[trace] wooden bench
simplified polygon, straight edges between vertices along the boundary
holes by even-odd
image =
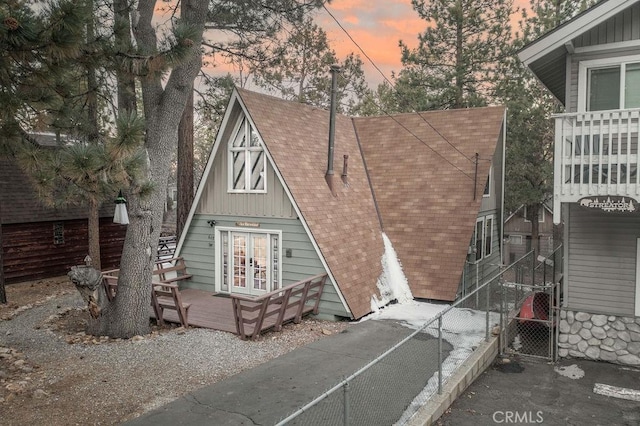
[[[163,283],[170,283],[177,282],[191,278],[193,274],[188,274],[185,262],[182,256],[174,258],[156,261],[155,264],[153,275],[157,276],[159,281]]]
[[[179,289],[177,284],[172,283],[152,282],[152,305],[159,325],[164,325],[164,320],[163,315],[165,309],[175,310],[177,312],[178,318],[182,326],[186,328],[188,327],[188,312],[190,305],[189,303],[183,303],[181,297]]]
[[[184,328],[188,327],[188,311],[191,304],[182,302],[178,285],[174,283],[156,282],[152,280],[151,304],[154,310],[155,315],[159,325],[164,325],[164,316],[163,314],[165,309],[175,310],[178,316],[179,321]],[[108,300],[111,301],[115,298],[117,292],[119,269],[102,271],[103,283]]]
[[[102,271],[103,283],[105,290],[107,299],[110,303],[115,297],[117,289],[117,284],[119,272],[119,269],[108,270]]]
[[[284,323],[291,321],[295,323],[300,323],[304,315],[311,313],[317,314],[320,300],[326,279],[328,274],[321,274],[275,291],[253,298],[236,294],[231,295],[237,334],[244,340],[250,339],[254,340],[263,332],[272,328],[280,332]]]

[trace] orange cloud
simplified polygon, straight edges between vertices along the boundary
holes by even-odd
[[[335,0],[326,7],[357,43],[384,73],[389,78],[392,70],[399,71],[401,67],[401,54],[398,44],[400,40],[411,48],[417,46],[419,34],[424,31],[428,24],[412,9],[411,0],[387,0],[383,2],[373,2],[369,0]],[[317,23],[327,32],[332,47],[341,59],[351,52],[360,54],[365,64],[365,74],[373,87],[384,79],[360,52],[358,48],[349,38],[335,21],[324,11],[320,11],[316,18]],[[514,7],[523,8],[529,8],[529,0],[514,0]],[[520,13],[512,16],[511,22],[515,29],[517,22],[520,18]]]

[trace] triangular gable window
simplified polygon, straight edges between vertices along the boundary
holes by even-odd
[[[228,148],[228,157],[229,179],[228,189],[230,192],[253,193],[262,193],[266,192],[265,170],[266,164],[264,151],[257,133],[244,115],[239,120],[229,141]]]

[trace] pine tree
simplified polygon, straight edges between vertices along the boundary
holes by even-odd
[[[364,77],[361,59],[352,53],[347,56],[343,62],[339,61],[334,50],[330,46],[326,32],[309,17],[300,24],[286,31],[286,35],[269,53],[271,59],[254,65],[252,72],[256,84],[264,89],[285,99],[329,109],[331,81],[329,70],[331,65],[337,65],[341,68],[337,94],[338,112],[352,114],[357,114],[359,101],[369,90]]]
[[[399,73],[396,83],[396,105],[390,105],[390,109],[402,111],[461,108],[486,105],[492,98],[494,87],[500,76],[496,72],[496,65],[510,54],[509,45],[511,36],[510,17],[513,11],[512,0],[412,0],[413,8],[427,24],[425,31],[420,35],[418,48],[412,49],[401,41],[403,69]]]
[[[497,97],[508,109],[507,122],[506,181],[505,204],[507,211],[514,211],[521,206],[525,206],[532,225],[532,249],[539,251],[538,213],[550,199],[553,191],[553,159],[554,129],[551,114],[561,112],[561,106],[524,66],[514,54],[500,63],[498,68],[502,78],[497,87]],[[532,14],[524,11],[513,45],[514,52],[538,37],[579,13],[594,2],[578,0],[532,0],[531,5]]]
[[[62,108],[62,99],[68,88],[69,64],[79,56],[82,43],[82,26],[84,10],[75,6],[71,1],[50,4],[47,8],[31,9],[25,2],[17,0],[8,0],[0,4],[0,105],[0,156],[17,154],[30,143],[25,128],[31,128],[36,124],[44,107],[53,114]],[[2,253],[2,228],[0,211],[0,303],[6,303]]]

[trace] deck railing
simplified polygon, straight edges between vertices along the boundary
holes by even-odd
[[[640,119],[640,109],[559,114],[555,116],[554,185],[554,211],[560,212],[560,202],[575,202],[586,196],[624,196],[637,197],[640,193],[640,181],[638,177],[638,135]]]
[[[299,323],[304,315],[311,313],[318,314],[318,308],[327,276],[327,274],[320,274],[298,282],[272,292],[254,298],[235,294],[231,296],[237,333],[243,340],[250,339],[254,340],[263,332],[271,328],[280,331],[284,323],[291,321]]]

